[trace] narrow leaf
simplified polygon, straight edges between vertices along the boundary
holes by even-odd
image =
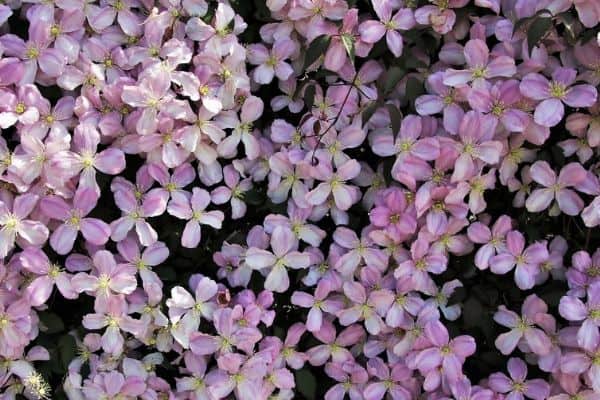
[[[374,114],[379,107],[381,105],[376,101],[371,101],[363,111],[362,114],[362,125],[364,126],[370,119]]]
[[[320,35],[311,42],[306,52],[304,63],[304,69],[306,69],[312,65],[320,56],[324,54],[329,46],[331,39],[330,35]]]
[[[355,58],[355,40],[353,36],[349,34],[342,34],[341,36],[341,40],[344,47],[352,63],[353,64],[354,64]]]
[[[316,92],[316,88],[314,84],[310,84],[306,89],[304,93],[304,101],[305,105],[308,110],[311,110],[314,104],[314,100]]]
[[[389,103],[391,104],[386,104],[386,108],[387,108],[390,119],[391,126],[393,134],[396,135],[399,131],[400,130],[401,118],[402,118],[401,113],[397,107],[393,104]]]
[[[533,49],[543,38],[552,26],[552,18],[537,18],[529,27],[527,32],[528,48],[529,54]]]
[[[394,66],[389,69],[385,75],[385,80],[383,84],[383,88],[384,94],[388,94],[394,90],[401,79],[405,75],[406,71],[400,67]]]

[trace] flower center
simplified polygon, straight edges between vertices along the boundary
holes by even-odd
[[[19,114],[23,114],[26,110],[26,106],[23,102],[19,102],[15,107],[15,113]]]
[[[101,274],[98,281],[98,287],[103,290],[105,290],[109,288],[110,282],[110,278],[109,276],[105,274]]]
[[[31,46],[26,50],[25,57],[29,59],[36,59],[39,55],[40,52],[39,51],[35,46]]]
[[[487,72],[486,67],[480,67],[482,66],[478,67],[475,67],[472,71],[472,77],[475,79],[485,78]]]
[[[557,98],[561,99],[562,98],[566,95],[567,89],[565,85],[559,82],[553,81],[550,85],[550,92],[551,96]]]

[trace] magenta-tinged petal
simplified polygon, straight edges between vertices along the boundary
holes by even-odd
[[[114,148],[109,148],[97,154],[94,165],[98,170],[107,174],[115,175],[121,172],[125,169],[125,159],[124,154],[121,150]]]
[[[80,228],[83,235],[86,240],[95,245],[101,245],[105,244],[108,240],[110,236],[111,232],[110,226],[104,222],[98,219],[94,218],[86,218],[82,219]]]
[[[185,227],[182,235],[181,242],[182,246],[188,248],[196,248],[200,242],[201,238],[201,231],[200,224],[196,221],[188,221]]]
[[[542,126],[548,127],[552,127],[558,124],[562,119],[564,115],[564,107],[561,101],[557,99],[553,98],[544,100],[536,107],[534,114],[534,119],[536,123]]]
[[[42,276],[33,280],[27,287],[26,292],[30,301],[32,306],[39,306],[43,304],[47,301],[51,294],[54,286],[51,278],[47,276]]]
[[[502,354],[507,355],[512,353],[516,347],[523,335],[522,333],[515,329],[499,335],[495,341],[496,348],[498,348]]]
[[[579,214],[584,207],[584,203],[582,199],[577,195],[575,191],[568,189],[561,189],[556,194],[556,199],[558,204],[561,211],[568,215],[575,216]]]
[[[573,108],[584,107],[590,107],[596,102],[597,98],[597,90],[591,85],[577,85],[570,88],[567,93],[563,100],[566,104]]]
[[[63,255],[69,253],[73,247],[76,238],[78,233],[77,229],[71,225],[67,224],[62,224],[53,232],[50,238],[50,244],[53,249],[59,254]]]
[[[548,208],[550,204],[554,198],[554,192],[550,189],[535,189],[531,194],[526,201],[526,207],[528,211],[533,212],[539,212]]]
[[[381,22],[373,20],[369,20],[362,23],[359,27],[359,33],[363,41],[367,43],[376,43],[384,36],[386,31],[385,26]]]
[[[268,267],[274,265],[277,259],[273,254],[265,250],[259,249],[253,247],[247,250],[245,260],[246,264],[252,268],[256,269],[260,269]]]

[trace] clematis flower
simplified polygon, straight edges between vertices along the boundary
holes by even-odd
[[[6,257],[14,247],[15,242],[27,244],[38,247],[42,246],[48,238],[49,232],[48,228],[40,222],[28,219],[26,219],[32,212],[37,205],[39,197],[33,194],[24,194],[12,199],[0,199],[0,258]]]
[[[58,153],[53,161],[52,166],[58,169],[67,178],[79,176],[80,185],[84,187],[93,188],[99,193],[100,191],[96,179],[96,169],[107,174],[115,175],[121,172],[125,169],[125,160],[124,153],[119,149],[110,147],[98,153],[98,148],[101,138],[97,129],[90,123],[83,123],[78,125],[75,129],[72,142],[73,151],[68,151],[64,153]]]
[[[97,305],[106,306],[106,301],[115,295],[122,294],[130,294],[137,288],[137,281],[135,277],[135,268],[124,264],[117,264],[113,254],[106,250],[100,250],[94,254],[92,260],[95,271],[93,275],[83,272],[78,273],[73,277],[71,282],[75,290],[80,293],[87,292],[95,295]],[[115,306],[121,306],[117,303],[112,304]]]
[[[285,292],[289,287],[289,278],[287,268],[299,269],[308,267],[310,263],[310,259],[308,254],[297,251],[298,246],[298,242],[293,233],[290,229],[283,227],[276,227],[271,236],[270,243],[273,253],[265,250],[254,247],[249,248],[246,254],[246,262],[251,268],[260,270],[270,268],[264,284],[265,289],[277,292]]]
[[[419,352],[414,361],[416,366],[426,374],[425,380],[430,371],[441,366],[443,371],[443,375],[448,379],[449,383],[457,383],[462,377],[462,365],[467,357],[471,355],[475,352],[475,341],[472,337],[465,335],[457,336],[450,341],[448,331],[440,321],[431,321],[425,327],[425,334],[433,346]]]
[[[526,201],[526,207],[529,212],[539,212],[547,208],[555,199],[557,206],[552,206],[551,215],[556,215],[560,212],[556,208],[568,215],[576,215],[582,210],[584,205],[583,201],[570,187],[576,186],[586,178],[586,172],[580,164],[576,163],[569,163],[562,168],[557,179],[555,173],[547,162],[543,161],[537,161],[530,167],[530,173],[532,180],[545,187],[542,189],[535,189],[529,196]]]
[[[330,194],[332,194],[335,204],[340,210],[345,211],[349,209],[357,200],[358,194],[358,188],[354,186],[346,184],[345,182],[354,178],[360,173],[360,165],[356,160],[352,159],[337,168],[336,172],[333,172],[332,164],[326,163],[321,163],[312,169],[312,174],[316,180],[322,181],[315,188],[306,194],[306,200],[309,204],[317,206],[326,202]]]
[[[507,365],[510,378],[503,373],[493,373],[489,379],[489,385],[491,389],[500,393],[508,393],[507,397],[518,399],[531,398],[529,399],[540,400],[548,398],[550,391],[550,387],[547,382],[541,379],[526,380],[527,376],[527,367],[524,361],[518,358],[510,358]]]
[[[512,77],[516,72],[515,60],[510,57],[504,55],[496,56],[490,60],[490,52],[485,41],[478,39],[471,39],[464,45],[464,55],[468,69],[463,70],[459,70],[448,68],[444,74],[443,83],[448,86],[457,87],[468,83],[473,82],[474,87],[478,87],[487,79],[499,77]]]
[[[499,324],[511,328],[511,331],[499,335],[495,342],[496,347],[505,355],[511,354],[520,343],[526,344],[531,351],[542,356],[548,353],[551,348],[551,343],[550,339],[545,332],[536,326],[541,324],[547,317],[548,306],[536,295],[530,295],[525,300],[522,307],[522,316],[517,315],[515,312],[509,310],[503,305],[499,306],[499,310],[494,314],[494,320]]]
[[[85,218],[96,205],[99,198],[98,193],[93,189],[84,187],[76,192],[73,201],[73,207],[69,206],[60,196],[48,196],[42,199],[40,203],[40,208],[48,217],[59,220],[64,222],[60,226],[55,229],[50,238],[50,244],[55,251],[59,254],[64,255],[71,251],[80,230],[86,241],[99,246],[105,244],[109,239],[111,232],[109,225],[97,218]]]
[[[275,76],[280,80],[286,81],[294,72],[292,68],[285,60],[290,57],[295,50],[295,46],[293,41],[289,39],[280,39],[275,42],[270,52],[264,45],[260,44],[251,45],[248,50],[248,61],[254,65],[258,65],[253,72],[253,79],[258,83],[263,84],[267,84],[271,82]]]
[[[217,120],[217,124],[223,129],[233,129],[232,133],[226,137],[218,144],[217,148],[218,154],[225,158],[233,158],[237,153],[237,148],[240,142],[244,143],[245,154],[251,160],[256,159],[260,153],[260,145],[258,140],[253,134],[253,124],[263,113],[264,105],[261,99],[255,96],[251,96],[247,98],[242,106],[239,118],[236,112],[224,112],[220,114]]]
[[[193,188],[191,196],[183,192],[176,192],[172,194],[172,199],[167,209],[170,214],[178,218],[188,220],[182,235],[181,241],[182,247],[192,248],[196,248],[200,242],[201,238],[201,230],[200,225],[202,224],[211,226],[216,229],[220,229],[224,218],[223,212],[219,210],[209,211],[205,210],[210,203],[211,197],[209,193],[205,190],[200,188]]]
[[[33,280],[27,287],[26,291],[31,305],[36,307],[46,303],[52,292],[54,285],[55,285],[64,298],[73,299],[77,298],[77,294],[71,284],[71,275],[58,265],[50,262],[47,256],[41,249],[33,247],[29,247],[20,254],[20,260],[24,269],[32,273],[36,276]]]
[[[385,34],[388,47],[395,57],[401,57],[403,50],[403,39],[398,30],[409,30],[416,24],[412,10],[408,8],[402,8],[392,16],[392,5],[389,1],[381,0],[375,0],[372,2],[375,12],[381,21],[368,20],[360,24],[358,29],[361,39],[367,43],[377,43]]]
[[[411,386],[414,386],[414,379],[410,370],[401,361],[394,364],[390,367],[379,357],[370,359],[367,363],[367,370],[369,374],[379,379],[378,380],[367,384],[363,392],[365,400],[381,400],[388,394],[394,399],[408,399],[412,397],[411,390]]]
[[[570,321],[583,321],[578,331],[577,341],[580,346],[587,349],[597,347],[600,343],[600,298],[597,297],[600,295],[600,283],[595,283],[588,287],[587,292],[587,304],[584,304],[579,298],[572,296],[563,296],[560,301],[559,306],[559,312],[564,318]]]
[[[100,307],[97,313],[86,314],[83,318],[82,324],[87,329],[92,329],[96,330],[106,327],[101,343],[103,350],[115,356],[122,354],[124,345],[124,339],[121,331],[127,332],[136,335],[140,333],[141,329],[140,321],[132,318],[127,314],[127,303],[123,296],[112,296],[107,299],[106,307]]]
[[[552,82],[541,74],[531,73],[525,76],[521,82],[520,87],[521,93],[525,96],[541,102],[536,107],[534,115],[534,119],[537,124],[547,127],[552,127],[556,125],[563,119],[564,113],[564,107],[563,103],[571,107],[590,107],[596,102],[597,96],[597,91],[593,86],[586,84],[572,86],[576,79],[577,71],[573,69],[560,67],[555,69],[552,75]]]

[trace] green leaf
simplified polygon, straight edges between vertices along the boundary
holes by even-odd
[[[414,77],[410,77],[407,81],[406,86],[406,94],[407,100],[409,104],[414,104],[415,99],[419,96],[424,93],[424,88],[423,83]]]
[[[320,56],[324,54],[329,46],[331,39],[330,35],[320,35],[311,42],[306,52],[303,69],[305,70],[313,64]]]
[[[385,75],[385,80],[383,84],[383,88],[384,94],[388,94],[394,90],[399,82],[406,73],[404,69],[394,66],[389,69]]]
[[[76,355],[76,343],[72,335],[67,334],[60,337],[58,344],[58,350],[60,358],[63,368],[67,369],[70,362]]]
[[[39,312],[39,318],[43,328],[39,329],[47,334],[51,334],[63,331],[65,327],[63,322],[59,316],[53,313],[47,312]]]
[[[566,37],[569,44],[573,45],[577,42],[578,36],[578,30],[579,32],[581,27],[579,24],[577,19],[572,14],[568,12],[564,12],[559,15],[558,18],[564,26]]]
[[[299,391],[306,399],[310,400],[314,400],[316,395],[316,379],[314,375],[309,371],[305,369],[296,371],[295,376],[296,386]]]
[[[312,108],[314,104],[314,100],[316,92],[316,88],[314,84],[310,84],[305,90],[304,95],[304,102],[306,107],[309,112]]]
[[[400,110],[393,104],[386,104],[386,108],[387,108],[390,119],[390,121],[392,129],[392,133],[395,135],[399,132],[400,128],[401,120],[402,116]]]
[[[528,50],[530,54],[533,49],[543,38],[552,26],[552,18],[545,17],[543,18],[537,18],[529,27],[527,31]]]
[[[362,125],[364,126],[370,119],[379,107],[381,105],[376,101],[371,101],[363,111],[362,114]]]
[[[355,40],[353,36],[345,33],[340,36],[341,37],[341,41],[347,53],[351,60],[352,64],[354,64],[355,58]]]

